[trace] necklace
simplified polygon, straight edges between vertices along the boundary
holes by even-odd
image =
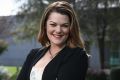
[[[48,50],[51,57],[49,58],[53,59],[57,54],[53,56],[50,50],[51,49]]]
[[[52,54],[50,49],[48,50],[51,57],[49,58],[53,59],[59,52],[58,52],[54,55]],[[62,46],[64,47],[59,50],[61,50],[66,46]]]

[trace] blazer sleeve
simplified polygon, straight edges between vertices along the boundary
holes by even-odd
[[[72,56],[69,58],[65,64],[63,64],[59,72],[58,76],[58,80],[85,80],[86,74],[88,67],[88,57],[85,51],[81,50],[83,51],[79,50],[75,52],[74,52]]]
[[[22,64],[22,69],[21,69],[19,74],[18,75],[17,80],[28,80],[28,78],[29,74],[28,76],[30,66],[34,55],[35,55],[35,51],[36,50],[32,49],[27,56],[25,61],[23,65]]]

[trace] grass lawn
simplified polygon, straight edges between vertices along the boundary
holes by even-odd
[[[21,68],[17,68],[16,66],[2,66],[7,69],[7,70],[10,75],[10,80],[16,80],[16,77],[20,69]]]
[[[14,75],[17,71],[17,67],[16,67],[6,66],[8,67],[4,67],[8,69],[8,73],[9,71],[11,75]]]

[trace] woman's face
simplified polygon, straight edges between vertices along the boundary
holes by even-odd
[[[66,42],[67,39],[69,35],[69,30],[70,26],[69,17],[66,15],[61,14],[56,12],[52,12],[49,16],[46,24],[46,28],[47,32],[46,30],[48,38],[50,41],[51,45],[63,46]]]

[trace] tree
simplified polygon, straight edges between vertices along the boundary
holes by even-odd
[[[85,27],[83,29],[87,32],[88,32],[91,34],[89,35],[92,39],[94,37],[98,43],[99,51],[100,55],[101,69],[104,69],[105,67],[105,49],[106,43],[105,45],[106,39],[106,37],[109,37],[110,39],[110,36],[106,34],[109,33],[108,27],[109,28],[113,27],[110,25],[115,25],[115,23],[111,22],[111,20],[115,20],[116,23],[115,17],[116,19],[116,16],[119,16],[119,13],[118,15],[114,15],[115,13],[113,11],[115,9],[110,5],[113,5],[114,3],[115,7],[116,8],[120,9],[119,6],[120,5],[115,3],[119,3],[119,0],[95,0],[97,1],[91,0],[81,0],[77,2],[83,6],[78,7],[81,9],[79,10],[81,14],[80,16],[82,17],[80,17],[81,27]],[[116,22],[120,21],[120,17],[118,17],[117,19],[118,21]],[[116,31],[112,30],[112,33]],[[111,14],[110,14],[111,12],[113,13]],[[117,25],[116,27],[118,28]],[[92,34],[93,36],[90,35]],[[119,12],[120,14],[120,11]]]
[[[7,34],[9,34],[9,29],[10,29],[9,25],[10,25],[12,19],[10,18],[12,17],[7,16],[9,17],[1,16],[0,17],[0,35]]]

